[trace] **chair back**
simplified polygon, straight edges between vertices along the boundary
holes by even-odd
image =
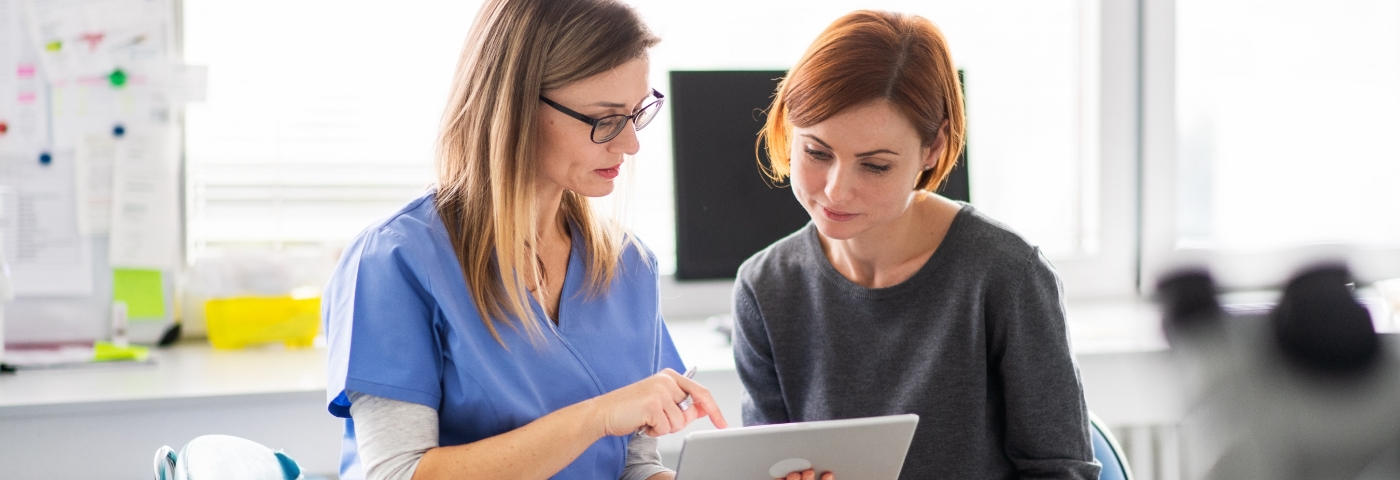
[[[1102,465],[1099,480],[1131,480],[1132,476],[1126,458],[1124,458],[1123,451],[1109,429],[1090,411],[1091,440],[1095,459]]]
[[[225,435],[203,435],[187,443],[177,454],[170,446],[164,446],[157,450],[155,458],[155,480],[299,480],[304,478],[297,463],[281,451],[275,451],[258,443],[243,438]]]

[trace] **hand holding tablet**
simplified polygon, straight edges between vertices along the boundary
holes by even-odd
[[[834,472],[841,472],[843,477],[870,480],[897,480],[918,422],[918,416],[913,414],[769,425],[694,432],[687,435],[681,453],[675,480],[755,480],[776,478],[787,480],[834,480]]]
[[[810,469],[803,471],[795,471],[789,474],[785,477],[781,477],[776,480],[818,480],[815,470]],[[834,474],[830,472],[825,472],[820,475],[820,480],[835,480]]]

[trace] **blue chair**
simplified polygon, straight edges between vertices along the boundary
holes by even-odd
[[[1095,459],[1103,466],[1099,478],[1101,480],[1131,480],[1132,476],[1126,459],[1121,448],[1110,431],[1096,415],[1089,411],[1091,431],[1091,440]]]
[[[191,440],[178,453],[168,445],[158,449],[154,460],[155,480],[189,480],[193,479],[220,480],[305,480],[305,476],[296,462],[280,450],[276,451],[253,441],[228,435],[204,435]]]

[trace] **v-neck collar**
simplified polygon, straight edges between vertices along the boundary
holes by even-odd
[[[546,323],[550,331],[565,349],[566,348],[579,364],[588,374],[598,394],[606,393],[607,389],[592,366],[572,343],[566,334],[565,327],[574,325],[572,321],[567,324],[562,321],[570,300],[576,297],[580,287],[579,282],[584,281],[579,278],[583,271],[582,255],[577,236],[571,233],[577,230],[570,222],[571,234],[571,243],[569,259],[567,263],[565,277],[560,294],[560,304],[557,312],[558,322],[545,316]],[[540,315],[544,315],[544,308],[531,295],[530,302]]]
[[[550,328],[558,333],[563,331],[564,324],[562,320],[564,318],[568,300],[577,293],[579,279],[575,278],[583,269],[577,231],[572,222],[568,222],[570,245],[569,254],[566,264],[565,278],[559,293],[559,306],[553,319],[547,315],[547,310],[536,299],[533,295],[528,296],[531,305],[541,317],[545,319]]]

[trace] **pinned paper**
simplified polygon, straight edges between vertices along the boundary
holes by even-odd
[[[111,135],[101,134],[88,134],[77,146],[75,153],[75,199],[79,231],[84,234],[106,234],[110,232],[112,212],[113,171],[118,148],[118,140]]]
[[[113,270],[113,302],[126,302],[129,317],[133,320],[166,319],[164,292],[161,270],[154,270],[117,268]]]
[[[0,233],[5,236],[5,256],[10,265],[15,294],[20,297],[41,296],[52,297],[87,296],[93,293],[94,262],[91,242],[79,232],[74,197],[74,165],[72,152],[59,152],[49,156],[50,164],[46,165],[34,160],[41,155],[33,149],[0,149],[0,197],[4,197],[0,219]]]
[[[113,160],[109,244],[109,264],[115,267],[160,270],[172,270],[178,262],[179,240],[179,154],[178,131],[168,127],[139,134],[129,130],[120,141]]]
[[[208,67],[199,65],[182,65],[171,68],[169,83],[167,90],[174,103],[203,102],[207,100]]]

